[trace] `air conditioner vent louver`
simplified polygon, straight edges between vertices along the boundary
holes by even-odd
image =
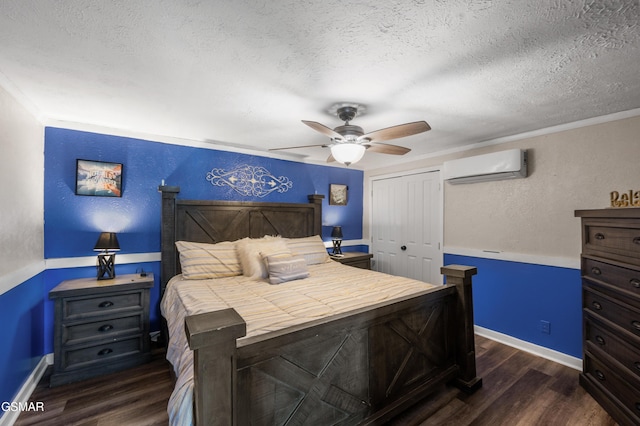
[[[487,181],[521,178],[527,177],[527,151],[518,149],[509,150],[492,153],[449,161],[444,162],[443,169],[443,179],[453,184],[482,182]]]

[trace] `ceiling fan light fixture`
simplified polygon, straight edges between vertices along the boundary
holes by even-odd
[[[344,164],[348,166],[357,162],[361,160],[367,148],[364,145],[355,143],[338,143],[330,146],[331,151],[332,155],[337,162]]]

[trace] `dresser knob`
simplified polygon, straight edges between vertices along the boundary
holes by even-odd
[[[636,403],[635,406],[636,410],[640,411],[640,403]]]
[[[596,376],[600,381],[604,381],[605,379],[605,375],[599,370],[595,370],[595,374]]]
[[[112,349],[108,348],[101,349],[98,353],[99,356],[103,356],[109,354],[113,352]]]
[[[592,274],[597,275],[601,275],[601,270],[599,268],[595,267],[594,266],[591,270]]]
[[[597,233],[596,232],[595,237],[597,240],[601,240],[605,239],[605,235],[601,233]]]
[[[639,289],[640,289],[640,279],[634,278],[629,281],[629,282],[634,288]]]
[[[634,320],[636,321],[632,321],[632,325],[636,330],[640,330],[640,321]]]
[[[597,343],[603,346],[605,345],[605,341],[602,337],[598,335],[597,337],[596,335],[596,339]]]
[[[104,301],[97,306],[100,308],[107,308],[113,306],[113,302],[109,301]]]
[[[593,303],[592,301],[592,305],[596,310],[600,310],[602,309],[602,305],[599,302],[595,301]]]
[[[635,369],[640,371],[640,362],[635,362],[634,365]]]
[[[636,237],[633,239],[633,243],[636,244],[640,245],[640,237]]]
[[[106,324],[99,327],[98,331],[102,332],[106,332],[112,330],[114,328],[113,326],[109,324]]]

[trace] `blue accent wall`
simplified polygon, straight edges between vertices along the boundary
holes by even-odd
[[[151,311],[152,330],[159,330],[159,261],[148,264],[118,264],[118,255],[136,253],[152,253],[160,251],[160,226],[161,196],[157,189],[164,179],[165,185],[180,186],[178,198],[303,203],[307,203],[309,194],[323,194],[323,239],[329,242],[332,225],[342,225],[345,240],[362,238],[363,196],[363,172],[343,167],[328,167],[231,152],[163,143],[124,137],[49,127],[45,129],[45,213],[45,259],[96,256],[93,247],[101,231],[117,232],[121,250],[116,257],[116,274],[134,273],[141,267],[156,274],[156,284],[151,293]],[[285,176],[294,183],[290,189],[282,193],[275,191],[264,197],[241,195],[229,186],[213,186],[206,178],[208,172],[215,168],[229,171],[241,165],[264,167],[276,177]],[[75,195],[76,159],[123,163],[122,198]],[[46,270],[45,294],[62,280],[94,276],[95,268],[84,268]],[[347,206],[328,205],[328,189],[331,183],[347,184],[349,201]],[[53,351],[53,305],[48,299],[45,303],[44,330],[45,353]]]
[[[444,264],[460,264],[478,267],[478,274],[473,277],[474,321],[476,325],[514,337],[521,340],[561,352],[582,359],[581,275],[578,269],[564,268],[449,254],[445,254]],[[540,326],[541,320],[550,322],[550,334],[541,333]]]
[[[46,294],[44,290],[44,274],[39,274],[0,296],[0,322],[3,326],[2,343],[2,350],[0,350],[0,401],[10,401],[36,366],[45,353],[42,335],[42,328],[44,311],[43,307]]]

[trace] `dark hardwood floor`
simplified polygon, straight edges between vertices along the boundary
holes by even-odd
[[[443,387],[440,392],[411,409],[392,422],[392,426],[419,425],[442,425],[461,426],[465,425],[554,426],[568,425],[577,426],[612,426],[616,424],[593,399],[578,384],[578,372],[572,369],[476,335],[477,367],[478,373],[483,379],[483,387],[473,395],[466,395],[452,387]],[[167,424],[166,404],[173,386],[168,364],[164,359],[163,351],[155,350],[152,362],[133,369],[73,384],[52,388],[48,388],[48,375],[44,376],[30,400],[44,402],[45,412],[36,413],[24,412],[15,425],[74,425],[93,426],[162,425]]]

